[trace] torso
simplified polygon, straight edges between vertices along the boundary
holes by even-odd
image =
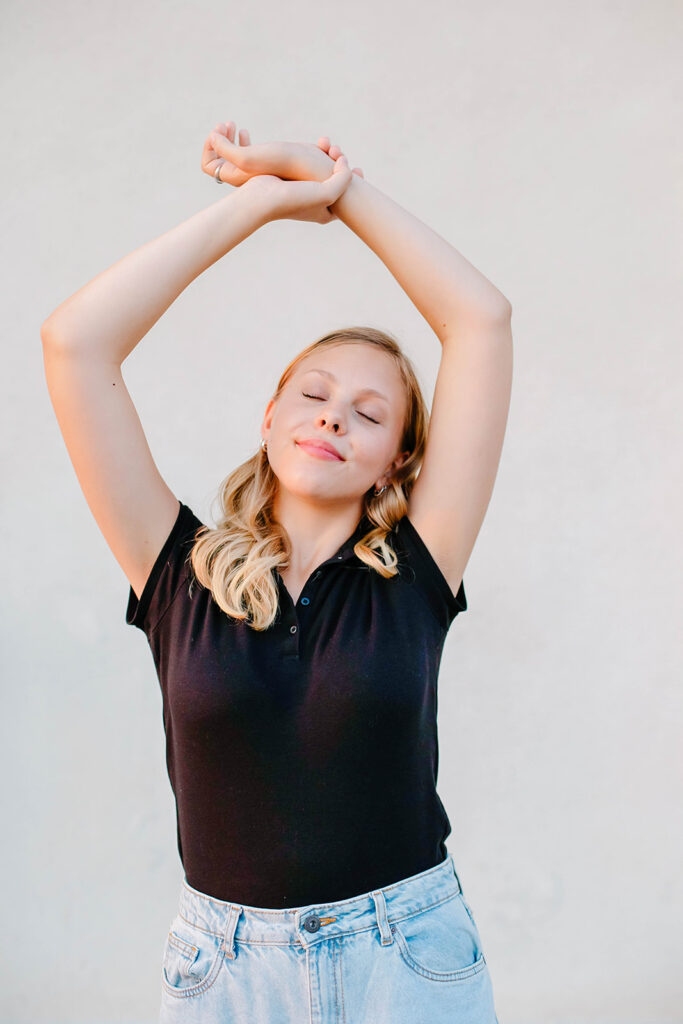
[[[278,577],[278,614],[267,630],[254,630],[244,621],[227,616],[206,587],[190,587],[191,571],[188,555],[201,520],[182,502],[177,520],[152,569],[151,584],[138,600],[131,587],[126,621],[145,631],[155,662],[163,698],[168,776],[176,798],[178,851],[190,886],[221,901],[276,908],[325,904],[372,891],[435,866],[445,858],[450,823],[438,793],[437,679],[446,633],[457,610],[466,608],[464,590],[457,600],[409,518],[399,522],[393,539],[401,571],[390,579],[369,568],[353,553],[353,544],[367,527],[363,524],[304,580],[301,569]]]

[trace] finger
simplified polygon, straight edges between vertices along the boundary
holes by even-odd
[[[345,157],[341,155],[336,162],[331,176],[322,183],[322,187],[325,191],[325,205],[328,206],[333,204],[344,192],[350,182],[352,174]]]
[[[211,138],[209,135],[204,143],[201,158],[201,169],[210,174],[214,173],[216,160],[216,153],[211,142]]]
[[[227,137],[231,143],[234,143],[235,135],[236,125],[234,121],[228,121],[227,124]]]
[[[332,175],[346,172],[351,173],[350,169],[348,165],[348,160],[345,154],[341,153],[335,160]]]
[[[234,137],[234,122],[219,122],[215,127],[214,131],[219,133],[224,137],[228,137],[232,127]]]
[[[248,129],[240,129],[239,136],[239,144],[242,146],[247,146],[251,145],[250,137]]]
[[[353,173],[362,178],[364,178],[363,170],[359,167],[357,167],[353,169]]]
[[[329,147],[328,155],[334,160],[336,160],[341,156],[343,152],[340,147],[335,144]]]
[[[318,140],[317,145],[326,153],[329,149],[330,144],[330,140],[328,137],[322,136]]]
[[[235,145],[233,141],[216,132],[210,133],[210,143],[218,156],[230,161],[237,166],[241,168],[244,160],[244,155],[240,147]],[[234,129],[232,133],[234,136]]]

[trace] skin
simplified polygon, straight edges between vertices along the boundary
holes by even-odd
[[[234,121],[219,124],[206,138],[202,151],[201,170],[212,178],[219,167],[221,182],[239,187],[249,182],[264,192],[272,213],[271,219],[296,219],[327,223],[338,218],[334,208],[335,203],[353,176],[364,178],[362,169],[357,167],[350,171],[346,157],[339,146],[332,144],[329,137],[321,136],[316,144],[280,141],[252,145],[248,129],[240,129],[237,143],[235,139],[236,126]],[[342,172],[336,192],[331,177]],[[315,186],[324,182],[332,187],[332,192]]]
[[[268,460],[279,482],[274,508],[275,518],[283,525],[291,541],[292,554],[289,566],[281,575],[294,599],[314,569],[332,555],[356,528],[363,510],[363,497],[370,488],[388,485],[392,474],[410,453],[399,449],[405,411],[405,396],[398,370],[389,356],[369,345],[342,344],[312,353],[301,362],[278,399],[270,399],[262,423],[262,436],[268,441]],[[319,459],[294,443],[309,437],[330,441],[346,461]],[[362,388],[371,387],[388,397],[387,403],[372,395],[360,396]],[[317,372],[310,372],[313,368],[327,370],[336,377],[336,382]]]
[[[221,165],[221,180],[238,187],[256,173],[276,174],[283,179],[296,180],[323,180],[331,173],[331,163],[344,153],[339,146],[331,143],[329,137],[321,136],[316,143],[274,142],[258,144],[251,144],[249,129],[240,129],[237,143],[235,139],[236,122],[218,123],[205,141],[202,156],[202,170],[213,177],[217,167]],[[356,166],[352,172],[360,177],[364,177],[362,169]]]

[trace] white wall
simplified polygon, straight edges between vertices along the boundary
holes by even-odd
[[[493,281],[512,302],[516,361],[508,430],[494,496],[465,575],[469,608],[448,635],[440,682],[440,792],[453,826],[450,846],[484,939],[501,1024],[607,1024],[683,1020],[681,829],[681,525],[680,138],[679,6],[667,2],[491,3],[114,4],[4,4],[2,37],[3,429],[2,743],[3,809],[0,1021],[153,1021],[158,1013],[160,955],[180,883],[173,803],[165,768],[160,692],[144,636],[124,623],[129,585],[88,511],[61,437],[44,381],[39,325],[59,303],[115,260],[226,194],[199,169],[202,141],[217,121],[233,118],[257,140],[333,138],[371,182],[433,227]],[[159,470],[178,496],[206,517],[219,480],[256,449],[262,411],[283,365],[313,338],[338,325],[368,323],[396,332],[419,369],[430,405],[440,343],[382,264],[344,224],[268,224],[188,287],[123,366]]]

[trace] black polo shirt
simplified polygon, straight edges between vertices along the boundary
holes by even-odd
[[[190,886],[224,901],[276,909],[341,900],[388,885],[436,865],[447,856],[445,841],[452,828],[438,794],[437,679],[446,634],[455,616],[468,607],[463,584],[455,595],[407,515],[388,537],[399,558],[400,574],[386,580],[353,553],[353,545],[369,528],[364,516],[349,539],[310,575],[295,604],[275,569],[280,601],[276,620],[268,630],[257,631],[227,615],[196,580],[189,595],[189,552],[201,520],[181,501],[177,519],[157,558],[139,601],[131,587],[125,621],[146,633],[161,686],[168,772],[176,803],[178,850]]]

